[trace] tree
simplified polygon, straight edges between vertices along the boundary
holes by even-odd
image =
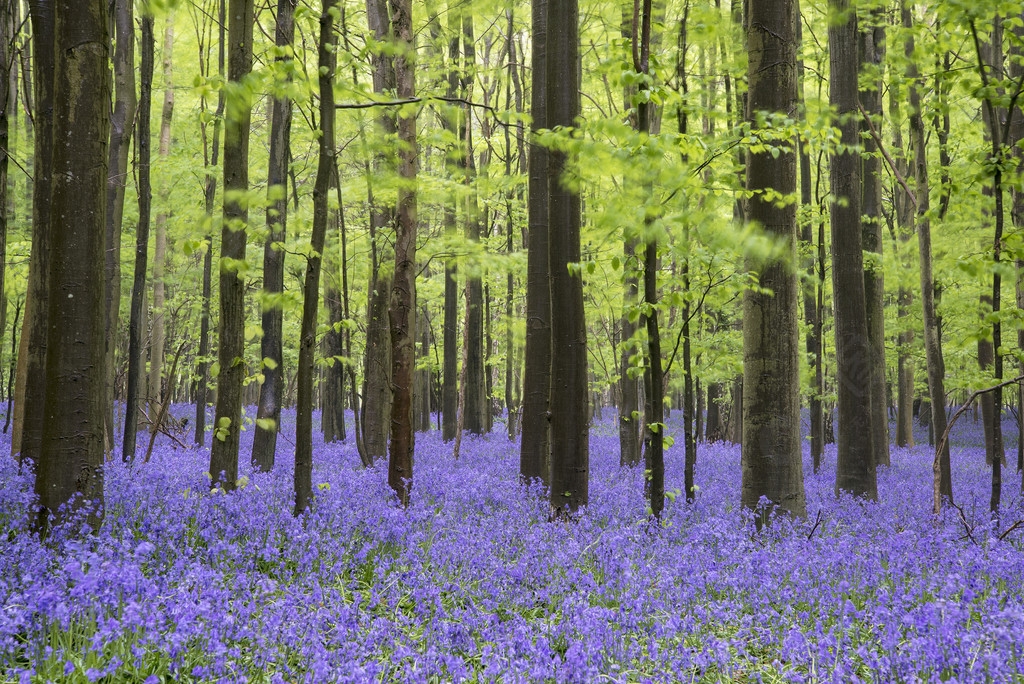
[[[523,386],[522,428],[520,448],[520,475],[524,482],[540,478],[546,485],[550,484],[550,425],[548,417],[548,404],[550,396],[551,348],[551,301],[548,252],[549,230],[548,206],[550,202],[547,183],[548,151],[533,137],[529,146],[528,229],[525,359]],[[547,90],[548,0],[532,0],[532,52],[533,78],[531,96],[531,129],[534,135],[548,127]]]
[[[910,142],[914,152],[914,202],[916,206],[916,224],[919,247],[921,298],[923,319],[923,329],[932,429],[937,442],[946,429],[945,394],[945,367],[939,340],[939,327],[936,310],[932,255],[931,220],[927,158],[920,90],[925,86],[919,79],[917,65],[914,58],[914,41],[912,33],[905,42],[905,55],[907,59],[906,75],[910,83],[908,103],[910,109],[909,116]],[[949,502],[953,501],[948,440],[937,450],[934,471],[936,513],[944,500]],[[910,7],[905,1],[901,9],[903,27],[910,30],[913,26]]]
[[[830,84],[830,101],[838,118],[836,124],[840,131],[839,149],[832,154],[830,171],[834,306],[838,417],[836,493],[844,491],[871,499],[878,499],[872,438],[865,439],[865,435],[872,435],[871,390],[872,362],[868,331],[864,287],[861,224],[861,162],[856,149],[860,138],[857,114],[858,100],[857,17],[847,0],[832,0],[829,7],[837,17],[829,26]]]
[[[224,165],[224,202],[219,275],[220,305],[217,389],[214,436],[210,460],[210,475],[226,490],[233,490],[238,476],[238,457],[242,407],[242,387],[245,374],[244,347],[245,306],[243,272],[246,251],[248,211],[243,195],[248,189],[248,156],[252,96],[246,82],[252,64],[253,0],[228,0],[228,93],[226,97]]]
[[[154,18],[150,12],[145,12],[141,20],[141,52],[139,120],[136,146],[138,169],[138,223],[136,227],[136,239],[134,269],[129,318],[129,337],[125,419],[122,441],[122,460],[127,463],[133,462],[136,454],[140,389],[144,373],[142,356],[143,346],[142,330],[145,319],[144,309],[152,199],[151,176],[151,121],[152,87],[154,67]]]
[[[47,348],[43,428],[34,489],[39,498],[38,528],[44,535],[52,519],[63,520],[65,503],[85,512],[94,530],[102,523],[103,494],[105,350],[104,272],[95,266],[104,260],[110,94],[109,43],[106,3],[101,1],[60,0],[54,3],[55,30],[52,211],[53,218],[50,262]]]
[[[268,205],[266,219],[268,231],[264,246],[261,358],[262,381],[258,402],[256,430],[254,437],[251,459],[254,468],[264,471],[273,469],[283,396],[283,315],[281,297],[284,287],[285,263],[284,241],[286,236],[288,207],[287,196],[287,174],[290,151],[290,134],[292,115],[292,102],[286,93],[273,99],[270,138],[270,155],[268,171]],[[294,22],[295,0],[278,0],[275,43],[279,51],[274,65],[282,71],[283,87],[291,80],[288,63],[292,60],[288,54],[294,39]]]
[[[25,312],[17,370],[14,425],[12,435],[12,453],[18,455],[20,460],[38,461],[44,417],[45,386],[37,382],[30,383],[28,379],[45,377],[46,351],[48,331],[49,267],[51,251],[51,185],[53,177],[53,117],[36,117],[33,160],[34,180],[32,187],[32,242]],[[29,3],[34,61],[33,99],[36,111],[52,111],[54,106],[55,8],[53,3],[35,0]]]
[[[789,140],[779,140],[769,126],[774,117],[788,115],[796,107],[796,70],[795,7],[792,0],[771,0],[750,4],[747,28],[748,71],[747,118],[761,145],[747,154],[747,189],[750,194],[748,217],[778,242],[780,254],[748,265],[758,273],[759,288],[744,292],[743,313],[742,470],[742,505],[756,510],[765,498],[770,506],[800,517],[805,515],[799,412],[799,349],[796,269],[796,226],[795,203],[773,199],[790,197],[796,191],[796,159]]]
[[[415,114],[405,113],[399,116],[398,124],[400,185],[398,192],[395,262],[389,309],[392,356],[392,382],[394,397],[391,417],[388,480],[403,506],[408,504],[412,485],[415,436],[412,411],[415,368],[416,267],[417,203],[415,186],[418,166],[418,156]],[[397,98],[410,99],[415,96],[415,51],[412,34],[412,0],[389,0],[393,33],[399,49],[394,62]]]
[[[319,306],[320,274],[328,220],[328,203],[335,166],[335,108],[333,92],[334,74],[336,66],[334,28],[337,0],[324,0],[320,20],[320,37],[318,45],[318,80],[320,103],[320,135],[318,141],[318,163],[313,195],[314,208],[312,231],[303,287],[303,305],[299,352],[297,389],[296,437],[294,475],[295,511],[296,516],[306,510],[311,502],[313,381],[316,371],[315,351]]]
[[[548,275],[550,284],[551,340],[550,398],[551,456],[550,502],[553,516],[571,515],[587,504],[589,496],[589,393],[587,369],[587,335],[584,311],[582,273],[576,265],[581,261],[581,198],[566,176],[570,159],[567,150],[556,147],[548,150]],[[566,0],[562,2],[550,2],[547,7],[546,84],[560,84],[546,89],[548,127],[568,131],[575,127],[580,111],[579,81],[578,0]]]
[[[115,373],[114,362],[121,302],[121,267],[120,250],[113,247],[121,244],[126,182],[128,177],[128,153],[135,125],[137,102],[135,75],[135,32],[132,0],[117,0],[114,4],[114,104],[111,113],[111,140],[109,145],[106,243],[109,247],[105,250],[106,364],[108,375],[105,387],[105,407],[110,409],[106,419],[107,431],[104,438],[112,450],[114,437],[113,419]]]

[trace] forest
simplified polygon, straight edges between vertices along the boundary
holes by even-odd
[[[1024,9],[1005,0],[0,0],[0,451],[0,660],[0,683],[61,681],[452,682],[1016,681],[1024,668],[1024,352]]]

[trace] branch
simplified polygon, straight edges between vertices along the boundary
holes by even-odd
[[[933,468],[937,470],[941,454],[947,445],[950,432],[953,426],[963,413],[971,406],[978,396],[995,391],[1024,380],[1024,373],[1012,379],[1001,382],[995,385],[977,390],[971,393],[966,401],[951,417],[941,438],[936,445]],[[936,486],[934,500],[934,513],[938,514],[941,509],[941,499]]]
[[[889,154],[885,147],[872,122],[868,113],[863,106],[858,105],[860,112],[868,126],[871,136],[890,168],[895,177],[907,195],[916,210],[918,206],[916,197],[909,187],[906,181],[899,171],[895,162]]]

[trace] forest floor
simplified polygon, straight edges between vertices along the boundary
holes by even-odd
[[[1006,468],[1001,527],[988,524],[989,481],[979,424],[967,417],[953,430],[953,489],[960,508],[938,519],[931,514],[931,449],[893,449],[891,467],[879,471],[879,504],[834,497],[834,447],[816,475],[805,458],[808,518],[756,532],[750,516],[739,508],[740,448],[731,444],[699,445],[696,503],[672,496],[660,525],[647,520],[642,469],[620,469],[614,424],[606,419],[592,429],[590,505],[575,523],[548,523],[547,503],[518,484],[518,451],[498,428],[485,438],[466,437],[457,463],[437,433],[417,435],[413,501],[406,511],[393,504],[384,468],[362,469],[352,443],[315,444],[315,503],[307,516],[292,517],[291,479],[294,414],[288,414],[273,473],[246,474],[237,493],[210,492],[207,449],[182,449],[162,437],[149,464],[111,464],[106,473],[106,521],[99,535],[78,540],[58,533],[44,546],[29,533],[26,518],[32,487],[9,458],[0,458],[0,682],[424,682],[433,681],[568,682],[1020,681],[1024,667],[1024,529],[1007,530],[1024,517],[1019,475]],[[682,438],[666,454],[668,490],[682,488]],[[244,434],[241,462],[247,464],[251,430]]]

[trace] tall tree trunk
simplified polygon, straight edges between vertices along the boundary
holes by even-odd
[[[836,492],[844,491],[860,497],[877,500],[877,482],[872,440],[864,437],[873,435],[871,382],[873,366],[866,313],[861,225],[861,161],[855,149],[860,139],[857,117],[858,102],[857,19],[847,0],[831,0],[830,9],[844,20],[829,27],[830,83],[830,101],[838,119],[835,125],[841,130],[840,150],[833,154],[830,166],[832,239],[837,401],[838,418]]]
[[[151,173],[151,108],[154,65],[154,20],[151,13],[145,12],[141,21],[141,52],[139,121],[136,144],[138,171],[138,208],[139,216],[136,231],[134,270],[129,319],[129,342],[125,421],[122,442],[122,460],[127,463],[134,462],[136,454],[140,387],[143,376],[143,329],[145,318],[144,308],[147,277],[148,248],[152,202]]]
[[[399,152],[399,173],[402,183],[398,191],[397,222],[395,245],[395,263],[389,310],[392,353],[392,381],[394,390],[389,447],[388,481],[403,506],[408,505],[413,476],[413,456],[415,440],[412,412],[415,360],[416,262],[417,209],[416,184],[418,158],[415,114],[407,114],[398,118],[398,138],[402,146]],[[400,100],[415,97],[415,49],[412,32],[412,0],[389,0],[392,19],[392,29],[399,52],[395,58],[396,94]]]
[[[49,282],[48,331],[43,426],[35,486],[39,507],[38,528],[45,536],[49,523],[73,512],[60,507],[70,502],[74,510],[87,511],[87,520],[95,531],[103,519],[103,496],[105,349],[104,271],[96,266],[104,262],[104,253],[110,101],[109,42],[106,1],[59,0],[54,2],[55,48],[53,133],[52,230]]]
[[[153,272],[153,288],[149,380],[149,420],[154,421],[161,412],[160,402],[163,395],[162,388],[166,333],[165,315],[166,297],[165,278],[167,242],[166,226],[168,217],[166,209],[170,192],[170,183],[166,178],[159,192],[161,211],[156,215]],[[168,15],[163,44],[163,68],[164,90],[158,153],[162,164],[169,156],[174,103],[174,93],[172,81],[173,15]],[[173,379],[167,378],[168,383]]]
[[[529,235],[527,269],[525,360],[520,457],[520,477],[527,481],[539,478],[546,485],[551,485],[550,422],[548,411],[551,383],[552,324],[549,256],[548,252],[549,230],[548,150],[531,139],[529,159],[528,216]],[[549,127],[547,83],[548,19],[548,0],[532,0],[532,51],[531,130],[535,132]]]
[[[283,315],[281,297],[284,287],[285,259],[284,243],[286,236],[288,205],[287,181],[292,113],[291,99],[287,95],[273,98],[271,117],[270,146],[267,185],[268,205],[266,219],[268,233],[264,244],[261,361],[263,379],[257,403],[257,418],[251,455],[253,468],[265,472],[273,469],[283,400]],[[275,45],[282,50],[274,60],[284,73],[289,73],[292,59],[288,50],[294,40],[294,0],[278,0],[275,36]]]
[[[805,348],[811,367],[813,385],[809,399],[810,437],[810,447],[814,472],[818,471],[823,452],[823,430],[822,397],[823,391],[820,368],[822,342],[818,322],[821,313],[817,306],[817,291],[823,284],[818,280],[815,265],[813,235],[814,231],[811,162],[807,142],[801,139],[798,143],[799,147],[800,206],[805,213],[800,224],[800,239],[808,255],[803,265],[808,276],[803,289],[803,307],[807,330],[805,338]],[[800,82],[798,88],[798,98],[803,104],[806,72],[802,58],[798,58],[797,66]],[[796,37],[799,45],[803,42],[802,19],[799,14],[799,2],[797,3]]]
[[[587,379],[586,328],[584,312],[582,278],[579,272],[571,273],[568,266],[581,261],[580,227],[581,221],[581,196],[562,181],[570,159],[564,150],[548,150],[548,263],[551,321],[550,419],[551,461],[550,504],[554,517],[570,515],[587,504],[589,491],[589,391]],[[579,78],[578,0],[565,0],[560,2],[549,2],[547,7],[546,84],[559,84],[559,88],[547,88],[547,126],[573,128],[580,113]]]
[[[49,298],[48,294],[51,246],[51,188],[53,176],[54,46],[54,4],[47,0],[30,0],[29,7],[32,30],[32,48],[34,55],[33,83],[35,111],[35,126],[32,199],[32,240],[25,313],[16,382],[15,413],[12,440],[12,454],[20,454],[20,462],[27,459],[38,463],[44,416],[45,386],[36,379],[45,377],[46,370]]]
[[[860,126],[861,138],[865,153],[861,161],[861,180],[862,246],[867,255],[863,272],[870,365],[871,427],[871,444],[875,466],[889,466],[890,462],[887,401],[884,314],[884,287],[882,255],[883,240],[882,227],[881,157],[865,119]],[[859,65],[877,76],[868,88],[859,92],[859,103],[866,116],[871,118],[876,129],[881,130],[883,82],[881,77],[885,52],[884,16],[878,11],[872,11],[858,34]]]
[[[765,151],[747,153],[747,188],[751,193],[748,216],[785,247],[785,253],[778,258],[748,266],[759,273],[759,285],[773,294],[751,290],[745,291],[743,311],[744,367],[742,395],[742,504],[749,509],[758,509],[763,496],[771,505],[801,518],[805,515],[799,412],[799,379],[798,286],[796,276],[796,226],[795,205],[774,203],[766,191],[790,197],[796,190],[796,154],[784,148],[776,155]],[[748,119],[755,127],[759,112],[790,114],[796,107],[796,75],[795,6],[792,0],[772,0],[750,4],[747,28],[748,74]],[[773,131],[755,128],[754,133],[770,142],[774,137]]]
[[[224,201],[219,276],[220,308],[217,390],[214,433],[209,470],[214,481],[228,491],[233,490],[238,478],[238,459],[242,406],[242,388],[246,369],[244,357],[244,332],[245,316],[244,283],[240,266],[245,260],[247,237],[248,207],[241,197],[248,189],[249,135],[252,103],[246,89],[238,85],[248,77],[252,66],[253,0],[228,0],[228,83],[236,85],[232,89],[234,97],[226,103],[224,163]]]
[[[919,249],[924,337],[932,428],[933,434],[940,436],[945,433],[946,425],[944,377],[945,372],[939,340],[939,330],[935,302],[935,284],[932,267],[930,210],[927,159],[920,92],[925,83],[919,81],[917,65],[914,61],[914,41],[912,35],[905,42],[905,54],[907,58],[906,76],[910,82],[909,103],[910,110],[909,119],[911,142],[914,152],[916,219]],[[953,501],[948,440],[936,455],[934,467],[935,513],[939,511],[943,500]],[[913,29],[910,5],[905,1],[902,7],[902,24],[905,29]]]
[[[395,221],[394,207],[381,205],[374,198],[371,165],[366,164],[368,199],[370,210],[371,272],[367,319],[366,343],[364,361],[364,401],[362,409],[363,438],[367,459],[371,462],[386,455],[393,407],[392,384],[392,367],[393,359],[390,335],[391,324],[388,314],[392,285],[391,278],[381,273],[380,266],[384,259],[378,234],[383,228],[391,229]],[[366,0],[368,28],[380,44],[390,43],[393,37],[388,0]],[[380,94],[392,93],[395,87],[394,58],[388,54],[389,50],[376,50],[372,56],[374,92]],[[388,138],[397,134],[395,115],[384,110],[379,116],[378,125]],[[385,155],[377,154],[372,163],[373,172],[379,172],[385,162]]]
[[[195,400],[195,420],[194,443],[200,446],[205,445],[206,415],[210,365],[209,359],[210,347],[210,317],[212,290],[213,235],[208,231],[205,237],[205,249],[203,261],[200,329]],[[200,123],[206,169],[214,169],[218,166],[220,150],[220,127],[225,107],[224,88],[218,90],[218,102],[212,124],[212,141],[207,138],[207,122]],[[204,182],[204,199],[205,221],[212,227],[216,196],[217,178],[215,173],[207,172]],[[225,0],[218,0],[218,76],[223,78],[225,67]],[[199,58],[200,65],[205,65],[205,75],[209,76],[209,57],[201,51]],[[204,97],[201,101],[202,112],[207,111]]]
[[[338,255],[332,245],[325,253],[326,275],[323,297],[328,316],[328,329],[323,338],[324,356],[328,364],[323,371],[321,379],[322,406],[321,419],[321,429],[325,443],[344,441],[347,437],[344,411],[345,373],[344,365],[341,359],[345,356],[343,323],[344,317],[342,297],[338,282]],[[339,209],[330,208],[328,223],[330,229],[327,244],[333,243],[338,237],[338,227],[341,221]]]
[[[137,105],[135,74],[135,30],[132,0],[115,0],[114,5],[114,102],[111,114],[111,136],[109,148],[105,262],[105,304],[106,308],[105,343],[107,378],[104,389],[105,423],[105,439],[108,449],[113,449],[114,435],[115,354],[121,298],[121,266],[120,251],[125,193],[128,175],[128,157],[135,121]]]
[[[313,194],[313,224],[310,242],[311,252],[307,260],[303,289],[303,302],[298,365],[294,478],[295,514],[299,515],[308,508],[312,500],[312,434],[313,382],[316,371],[315,357],[319,302],[320,274],[328,221],[328,203],[335,163],[335,110],[333,90],[334,74],[336,66],[334,28],[334,15],[338,0],[323,0],[318,47],[318,77],[320,105],[320,135],[318,139],[318,162]]]

